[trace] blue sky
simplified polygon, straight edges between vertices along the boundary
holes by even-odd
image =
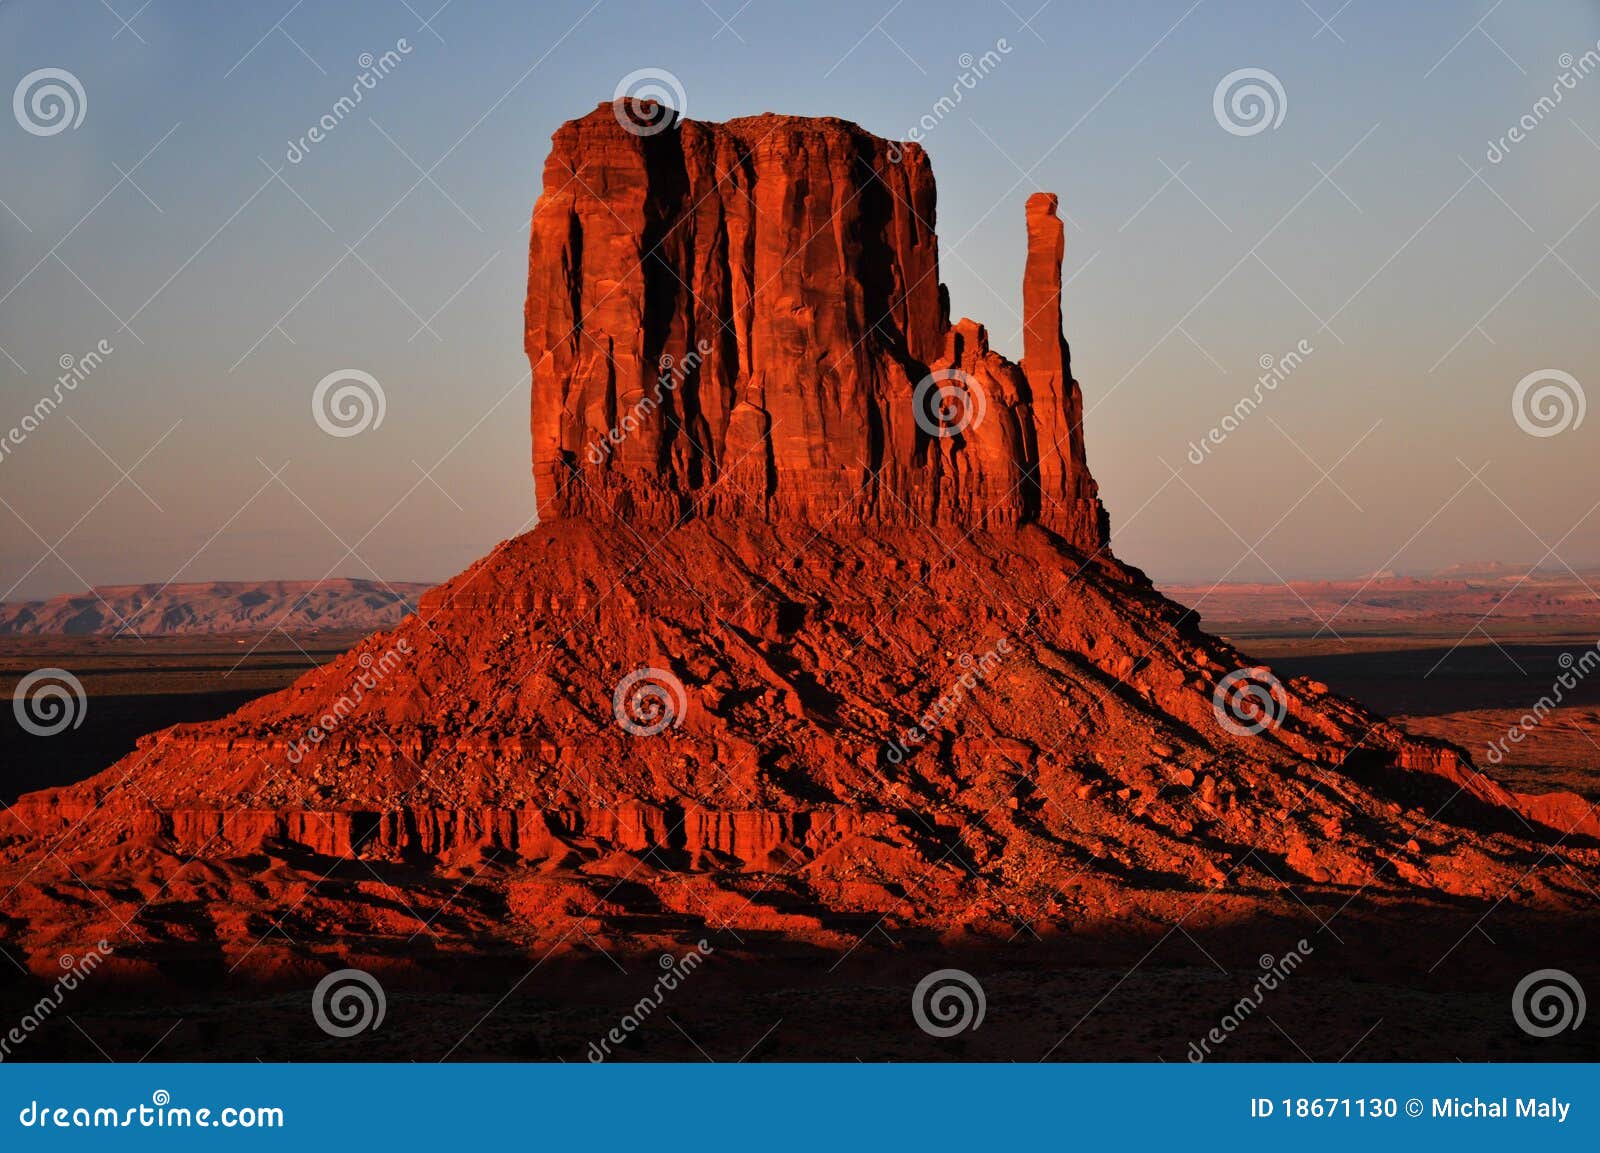
[[[1006,45],[1001,62],[923,137],[939,180],[943,272],[956,313],[985,321],[1001,351],[1018,352],[1023,202],[1038,187],[1059,193],[1069,218],[1066,317],[1086,401],[1089,455],[1111,512],[1117,552],[1160,578],[1267,579],[1432,569],[1470,559],[1600,564],[1592,465],[1600,416],[1551,436],[1529,436],[1512,417],[1513,390],[1529,374],[1558,370],[1591,387],[1600,327],[1600,75],[1576,79],[1556,108],[1533,112],[1565,67],[1600,41],[1600,5],[1589,3],[1070,3],[821,2],[509,3],[429,0],[208,5],[167,0],[11,0],[0,7],[0,76],[9,90],[43,67],[70,71],[85,95],[82,123],[45,136],[0,116],[0,435],[54,389],[61,359],[113,348],[53,412],[0,457],[0,590],[8,600],[72,590],[88,583],[341,575],[433,580],[447,577],[532,520],[521,316],[527,223],[552,130],[610,97],[621,76],[645,66],[674,73],[694,119],[772,112],[843,115],[884,136],[903,137],[957,81],[963,58]],[[351,367],[382,382],[384,423],[348,439],[325,435],[311,418],[317,381]],[[1281,124],[1247,136],[1224,131],[1212,106],[1219,80],[1245,67],[1272,73],[1285,95]],[[363,52],[380,55],[404,40],[410,49],[328,136],[290,164],[287,151],[356,82]],[[1314,351],[1197,465],[1190,449],[1255,389],[1261,357],[1281,357],[1305,341]],[[1535,125],[1491,163],[1488,146],[1528,115]]]

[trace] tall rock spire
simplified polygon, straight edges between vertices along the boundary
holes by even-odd
[[[1029,197],[1026,207],[1028,249],[1023,282],[1024,314],[1024,353],[1022,367],[1031,389],[1037,435],[1037,466],[1040,500],[1039,520],[1079,548],[1092,552],[1109,542],[1109,526],[1087,463],[1082,427],[1083,409],[1081,389],[1071,374],[1070,350],[1063,334],[1061,294],[1065,231],[1057,214],[1058,198],[1054,193],[1038,192]]]

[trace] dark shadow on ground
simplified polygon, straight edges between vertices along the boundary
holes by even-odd
[[[0,690],[5,706],[0,713],[0,802],[9,803],[22,794],[42,788],[72,784],[101,771],[132,751],[139,737],[176,724],[215,720],[267,693],[283,687],[351,647],[364,634],[344,631],[293,636],[252,634],[140,637],[21,636],[0,638]],[[28,673],[44,668],[63,668],[78,679],[86,698],[72,725],[53,735],[39,736],[21,727],[11,698],[17,685]]]
[[[1526,709],[1550,691],[1558,676],[1567,670],[1559,662],[1564,653],[1576,660],[1587,650],[1582,646],[1547,644],[1469,645],[1452,649],[1447,645],[1383,651],[1272,657],[1270,663],[1280,675],[1304,675],[1325,682],[1336,692],[1352,698],[1382,715],[1434,716],[1474,709],[1501,708]],[[1566,692],[1565,705],[1600,705],[1600,677],[1578,678],[1576,689]]]
[[[1475,929],[1483,910],[1370,909],[1360,901],[1342,913],[1319,907],[1316,919],[1192,920],[1180,927],[1072,933],[951,949],[897,933],[897,945],[875,933],[849,953],[712,933],[710,958],[664,990],[661,954],[602,953],[581,941],[556,953],[431,956],[429,950],[347,953],[336,940],[268,983],[221,978],[225,966],[196,963],[181,981],[91,976],[17,1045],[8,1060],[424,1060],[664,1060],[993,1061],[1212,1060],[1303,1061],[1568,1061],[1600,1059],[1600,1031],[1585,1027],[1540,1039],[1521,1030],[1512,1011],[1512,992],[1527,972],[1556,965],[1591,990],[1600,988],[1600,918],[1555,918],[1502,907]],[[313,1013],[313,988],[326,973],[349,966],[364,968],[381,981],[387,1009],[380,1027],[343,1039],[322,1031]],[[913,990],[930,971],[962,969],[981,985],[986,1008],[980,1027],[942,1038],[923,1031],[912,1010]],[[15,1022],[50,991],[45,981],[23,981],[13,974],[0,988],[0,1021]],[[1273,989],[1260,984],[1269,968],[1282,974]]]

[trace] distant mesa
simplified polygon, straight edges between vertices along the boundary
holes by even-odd
[[[1389,572],[1341,580],[1299,580],[1287,582],[1161,582],[1162,593],[1198,610],[1207,623],[1229,632],[1244,625],[1260,629],[1276,625],[1309,626],[1317,630],[1326,623],[1336,632],[1353,627],[1412,622],[1442,623],[1457,618],[1465,626],[1485,620],[1491,613],[1496,621],[1545,618],[1571,625],[1587,620],[1600,620],[1600,603],[1591,591],[1600,581],[1600,573],[1569,572],[1559,569],[1533,570],[1531,566],[1481,562],[1449,566],[1429,575],[1407,576]]]
[[[142,636],[267,631],[277,627],[294,633],[322,630],[373,630],[396,626],[431,586],[423,583],[333,578],[320,581],[232,581],[104,586],[41,601],[0,603],[0,635]]]
[[[1494,561],[1458,563],[1436,571],[1433,575],[1440,579],[1470,579],[1493,580],[1517,579],[1536,574],[1535,566]]]

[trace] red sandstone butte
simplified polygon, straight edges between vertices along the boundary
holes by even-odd
[[[952,327],[938,272],[934,179],[924,150],[892,145],[845,121],[768,115],[639,136],[624,129],[609,104],[556,132],[532,222],[525,342],[532,369],[533,467],[541,516],[606,515],[670,523],[687,513],[722,518],[750,515],[793,523],[1008,525],[1039,519],[1087,552],[1108,538],[1082,445],[1081,399],[1060,329],[1061,228],[1049,195],[1029,200],[1028,361],[1038,366],[1032,378],[988,348],[984,328],[966,320]],[[932,436],[914,420],[913,391],[930,372],[960,368],[984,392],[985,416],[960,437]],[[630,432],[613,445],[607,434],[627,419]]]
[[[24,797],[0,819],[0,938],[44,972],[66,946],[103,934],[125,964],[158,968],[188,947],[250,974],[311,964],[331,932],[345,951],[407,955],[425,922],[430,951],[545,955],[606,944],[643,949],[726,930],[847,951],[862,929],[1012,939],[1022,924],[1041,937],[1140,923],[1167,930],[1201,892],[1226,891],[1219,917],[1299,917],[1306,900],[1447,912],[1515,890],[1524,906],[1558,912],[1591,903],[1580,869],[1529,869],[1544,854],[1593,870],[1600,826],[1573,795],[1516,796],[1479,774],[1459,749],[1411,735],[1310,680],[1287,680],[1277,723],[1253,735],[1221,724],[1213,697],[1231,673],[1255,665],[1114,556],[1082,441],[1082,400],[1061,326],[1063,235],[1053,195],[1027,201],[1023,364],[995,353],[977,322],[950,323],[938,272],[934,184],[926,155],[839,120],[765,116],[633,136],[606,105],[556,132],[531,230],[525,342],[532,369],[532,460],[540,523],[430,593],[401,625],[218,722],[164,729],[96,778]],[[654,736],[628,732],[613,709],[618,685],[647,668],[682,686],[668,721]],[[956,436],[915,419],[918,383],[940,372],[985,412]]]

